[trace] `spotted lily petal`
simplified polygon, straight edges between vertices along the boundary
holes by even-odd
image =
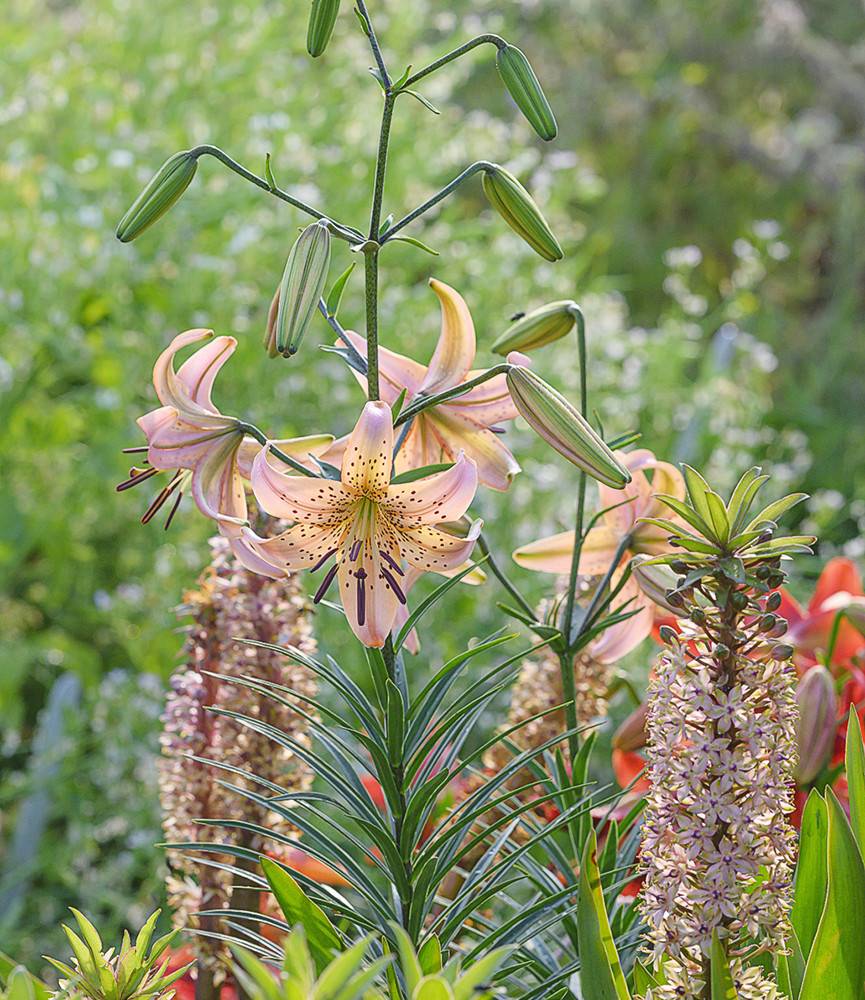
[[[276,465],[277,461],[267,447],[262,447],[253,461],[250,478],[254,494],[261,507],[273,516],[307,524],[329,525],[340,515],[349,499],[346,489],[341,482],[315,477],[284,474]]]
[[[474,359],[476,351],[475,333],[472,318],[467,305],[461,295],[449,286],[435,279],[430,279],[430,286],[438,297],[441,305],[442,321],[440,337],[420,391],[430,394],[452,387],[464,381]]]
[[[449,470],[428,476],[410,483],[390,486],[387,492],[387,498],[382,505],[390,514],[395,524],[399,526],[439,524],[443,522],[459,520],[468,508],[476,492],[478,480],[476,465],[461,452],[455,463]]]
[[[342,480],[345,487],[357,493],[367,493],[384,496],[390,482],[393,450],[393,421],[390,407],[384,401],[370,401],[364,407],[359,420],[348,440],[342,466]]]
[[[379,346],[378,353],[380,384],[383,399],[391,405],[405,388],[409,398],[416,394],[422,384],[427,373],[426,367],[407,357]],[[364,358],[367,353],[367,343],[366,338],[352,331],[346,331],[347,337]],[[361,386],[366,390],[367,382],[366,376],[352,369],[353,373]],[[340,347],[343,343],[338,339],[334,345]]]

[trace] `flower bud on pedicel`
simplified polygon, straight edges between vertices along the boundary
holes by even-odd
[[[317,57],[323,54],[330,40],[340,5],[340,0],[313,0],[308,24],[307,43],[307,50],[312,57]]]
[[[484,192],[491,205],[520,237],[540,255],[551,262],[563,259],[563,252],[559,243],[530,194],[512,174],[499,165],[495,164],[483,172],[482,181]]]
[[[326,283],[330,259],[330,235],[326,222],[320,221],[306,227],[293,245],[288,257],[279,291],[279,303],[277,312],[275,345],[276,351],[288,356],[296,353],[317,308]]]
[[[167,160],[148,183],[121,219],[115,231],[116,238],[125,243],[133,240],[168,211],[181,196],[192,181],[197,169],[197,156],[190,151],[180,151]]]
[[[498,49],[496,60],[498,70],[511,97],[532,127],[543,140],[550,141],[557,136],[557,125],[553,112],[537,78],[527,58],[518,47],[507,45]]]
[[[631,571],[642,592],[655,604],[674,615],[683,616],[683,604],[682,600],[671,599],[671,592],[676,590],[678,578],[676,573],[667,565],[659,564],[644,565],[651,560],[648,555],[637,555],[630,561]]]
[[[618,460],[610,449],[578,411],[559,393],[529,368],[516,366],[509,369],[506,378],[512,400],[518,411],[541,438],[564,457],[600,482],[615,489],[622,489],[631,479],[630,474]]]
[[[520,317],[498,337],[492,346],[493,351],[505,356],[514,349],[521,352],[539,348],[562,338],[570,332],[576,321],[578,305],[571,300],[561,300],[544,305]]]
[[[276,347],[276,325],[280,300],[280,285],[276,290],[269,306],[263,343],[266,351],[269,357],[273,358],[277,357],[279,353]]]
[[[797,783],[805,786],[815,779],[828,761],[834,744],[837,725],[837,698],[831,673],[823,666],[816,666],[808,671],[798,684],[796,699],[799,709],[799,717],[796,729],[799,759],[796,774]]]

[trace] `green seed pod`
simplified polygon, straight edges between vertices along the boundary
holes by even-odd
[[[566,336],[575,325],[578,306],[569,299],[550,303],[534,310],[519,318],[498,337],[492,346],[492,350],[502,355],[506,355],[514,350],[525,352],[542,347]]]
[[[540,255],[550,261],[562,260],[563,252],[556,238],[529,193],[511,173],[498,165],[493,165],[491,169],[485,170],[482,180],[484,192],[491,205],[520,237]]]
[[[181,196],[191,182],[197,170],[197,156],[190,151],[181,151],[176,153],[165,162],[141,192],[120,221],[115,231],[116,238],[125,243],[133,240],[168,211]]]
[[[275,345],[276,351],[287,356],[295,354],[316,311],[326,283],[330,258],[330,235],[326,222],[318,221],[307,226],[292,246],[287,259],[279,291],[279,303],[277,312]]]
[[[331,38],[339,8],[340,0],[313,0],[308,24],[307,43],[307,50],[311,56],[317,57],[323,54]]]
[[[511,397],[518,411],[538,435],[560,454],[597,480],[615,489],[622,489],[631,479],[630,473],[622,466],[610,449],[578,411],[559,393],[530,369],[520,366],[509,368],[506,378]]]
[[[496,62],[499,73],[510,95],[527,120],[540,137],[548,142],[557,136],[557,125],[553,112],[537,78],[527,58],[518,47],[507,45],[497,50]]]

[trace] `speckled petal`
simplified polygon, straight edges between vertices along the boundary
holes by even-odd
[[[264,446],[253,461],[250,479],[256,499],[263,509],[273,516],[308,524],[332,524],[341,518],[350,499],[341,483],[337,481],[299,475],[286,475],[273,467],[272,458]]]
[[[424,572],[437,572],[453,570],[468,559],[473,549],[482,526],[482,521],[475,521],[466,537],[455,536],[432,526],[426,526],[400,532],[400,546],[403,557],[412,565]]]
[[[472,318],[467,305],[461,295],[449,286],[435,279],[430,279],[430,286],[439,299],[442,315],[441,333],[421,388],[424,393],[435,393],[463,382],[474,360],[476,350],[475,332]]]
[[[393,443],[393,426],[391,409],[383,400],[366,402],[359,419],[348,440],[342,464],[342,484],[351,491],[384,498],[391,478]]]
[[[389,486],[386,498],[382,505],[397,527],[410,527],[458,520],[466,511],[474,498],[478,481],[477,469],[474,461],[460,453],[454,465],[448,470],[421,478],[411,483]]]

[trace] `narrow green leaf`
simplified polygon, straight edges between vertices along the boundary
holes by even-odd
[[[746,526],[745,531],[756,529],[758,525],[767,522],[776,523],[789,510],[808,498],[808,494],[802,493],[793,493],[770,504],[761,510]]]
[[[861,854],[865,859],[865,755],[861,730],[855,708],[850,706],[846,739],[846,753],[845,758],[850,807],[850,815],[851,827]]]
[[[389,760],[392,766],[398,767],[402,760],[405,730],[405,706],[401,694],[392,680],[388,679],[386,683],[387,700],[386,705],[386,712],[387,726],[386,735]]]
[[[635,963],[633,973],[633,989],[636,994],[645,994],[646,991],[654,987],[658,987],[662,984],[657,980],[648,967],[638,960]]]
[[[439,115],[440,113],[439,109],[420,93],[411,89],[407,89],[400,92],[408,94],[418,101],[428,110],[435,115]]]
[[[0,950],[0,983],[5,983],[13,971],[18,967],[17,963],[6,954]],[[31,979],[35,997],[35,1000],[48,1000],[52,995],[52,991],[39,979],[35,976],[28,973]]]
[[[265,178],[269,186],[271,191],[275,191],[278,187],[272,169],[272,160],[271,153],[267,151],[265,158],[265,166],[264,170],[265,174]]]
[[[711,490],[706,480],[695,468],[683,463],[682,469],[685,480],[689,498],[695,511],[707,526],[712,526],[712,518],[710,506],[707,497]]]
[[[449,462],[428,465],[408,470],[395,477],[391,480],[391,484],[403,484],[410,483],[427,476],[448,470],[453,467],[454,463]]]
[[[479,992],[481,986],[491,980],[496,971],[512,951],[511,947],[503,947],[488,953],[477,961],[472,963],[471,967],[460,976],[454,985],[453,990],[454,1000],[469,1000]]]
[[[446,580],[421,602],[410,615],[398,634],[394,643],[394,651],[399,651],[415,626],[422,616],[452,588],[458,584],[463,578],[476,569],[485,561],[485,557],[470,564],[458,574]]]
[[[418,952],[418,959],[423,975],[432,975],[441,971],[443,966],[443,960],[440,940],[437,935],[433,934],[423,942]]]
[[[327,294],[325,301],[328,315],[333,318],[337,317],[345,289],[348,281],[356,265],[356,261],[352,261],[348,267],[334,282],[330,290]]]
[[[432,256],[439,256],[439,252],[417,238],[405,236],[393,236],[387,242],[400,242],[405,243],[419,249]]]
[[[32,980],[25,967],[17,965],[7,978],[4,1000],[36,1000],[36,995]]]
[[[299,924],[304,928],[314,962],[319,973],[324,970],[341,946],[340,938],[324,911],[307,897],[299,885],[284,868],[268,858],[261,858],[261,867],[287,922],[291,927]]]
[[[794,896],[791,919],[802,952],[807,960],[825,904],[828,881],[827,872],[827,843],[828,817],[826,803],[818,791],[812,789],[806,802],[800,826],[799,851],[794,884]]]
[[[730,531],[730,524],[727,516],[726,507],[719,495],[713,491],[709,490],[706,494],[706,499],[709,510],[711,521],[716,537],[722,542],[726,542],[729,537]]]
[[[831,789],[827,789],[826,802],[828,817],[827,848],[828,886],[825,905],[808,959],[799,1000],[861,1000],[865,989],[865,868],[851,829],[843,810]]]
[[[588,836],[582,858],[579,885],[578,927],[579,931],[580,979],[583,995],[594,1000],[631,1000],[613,939],[604,903],[597,857],[597,840],[593,830]]]
[[[724,946],[718,935],[717,930],[713,930],[710,955],[711,973],[711,1000],[737,1000],[738,995],[733,980]]]

